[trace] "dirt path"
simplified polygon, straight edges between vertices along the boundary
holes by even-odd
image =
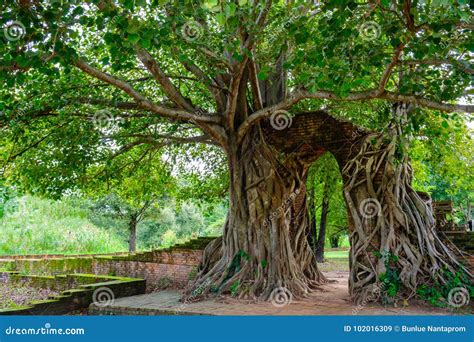
[[[314,293],[303,300],[292,300],[288,305],[276,306],[268,302],[259,302],[239,300],[228,297],[212,300],[207,300],[190,304],[180,302],[180,293],[176,291],[164,291],[143,295],[116,299],[112,305],[105,307],[91,306],[90,314],[109,314],[154,315],[163,314],[174,315],[178,314],[183,315],[451,315],[457,313],[446,309],[440,309],[421,304],[402,307],[396,307],[385,308],[379,305],[370,305],[359,307],[352,304],[348,294],[348,271],[332,271],[324,273],[332,282],[323,286],[321,290]]]

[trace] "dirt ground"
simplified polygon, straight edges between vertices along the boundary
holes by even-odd
[[[468,314],[474,313],[471,307],[456,311],[448,309],[436,308],[420,302],[406,306],[388,307],[372,304],[364,306],[355,306],[350,300],[348,292],[348,271],[342,270],[325,271],[325,275],[333,281],[321,287],[322,289],[301,300],[286,297],[282,302],[258,302],[234,299],[229,297],[208,300],[192,303],[183,303],[179,301],[181,294],[177,291],[169,290],[143,295],[117,299],[112,305],[105,307],[92,307],[94,314],[132,314],[161,315],[165,314],[172,315],[176,314],[185,315],[322,315],[445,315]]]

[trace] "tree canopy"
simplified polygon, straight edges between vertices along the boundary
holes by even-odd
[[[342,114],[352,111],[346,105],[351,101],[361,102],[366,116],[375,114],[366,108],[381,103],[375,100],[406,101],[432,110],[472,112],[472,106],[454,103],[464,96],[472,81],[471,56],[473,49],[470,18],[471,12],[467,1],[397,1],[366,2],[338,0],[321,2],[299,1],[246,1],[230,2],[208,1],[101,1],[15,1],[3,4],[1,22],[5,30],[1,48],[0,77],[4,83],[1,92],[2,159],[4,163],[20,156],[38,160],[56,160],[62,165],[60,175],[54,175],[53,167],[35,162],[34,173],[48,176],[48,188],[54,180],[59,187],[83,174],[89,165],[101,164],[115,170],[109,161],[117,155],[115,149],[125,152],[140,148],[144,151],[173,143],[204,142],[222,145],[224,137],[220,127],[235,116],[236,94],[245,65],[250,64],[248,96],[252,98],[248,118],[238,121],[238,139],[242,137],[251,125],[279,110],[286,110],[295,105],[308,109],[324,106],[339,108]],[[285,99],[275,104],[263,92],[276,86],[272,79],[283,68],[288,79]],[[364,121],[357,113],[349,113],[353,120]],[[192,129],[196,125],[203,130],[203,135]],[[264,80],[269,80],[266,88],[261,86]],[[34,157],[29,151],[36,146]]]

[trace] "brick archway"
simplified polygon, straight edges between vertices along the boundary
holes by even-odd
[[[400,139],[400,126],[391,126],[387,134],[367,131],[348,122],[333,118],[327,112],[319,111],[299,114],[293,117],[291,125],[283,130],[275,130],[268,121],[264,126],[264,131],[271,145],[294,164],[300,165],[302,175],[306,173],[310,165],[326,152],[330,152],[338,162],[344,185],[344,196],[347,207],[351,249],[349,261],[350,266],[349,291],[352,298],[357,302],[378,300],[380,293],[384,291],[381,276],[390,268],[398,272],[399,283],[408,298],[414,297],[418,285],[430,283],[435,279],[443,279],[443,268],[454,274],[461,268],[465,269],[458,260],[454,251],[439,238],[436,229],[431,205],[411,187],[412,172],[406,152],[402,160],[397,155],[398,147],[406,142]],[[306,205],[306,195],[303,191],[293,205]],[[402,112],[395,106],[395,114]]]
[[[291,156],[299,161],[303,169],[302,173],[306,174],[310,166],[325,153],[331,153],[338,163],[344,186],[348,179],[344,176],[342,171],[348,160],[354,157],[359,152],[361,139],[371,133],[366,130],[346,121],[336,119],[324,111],[316,111],[297,114],[292,119],[290,126],[281,130],[277,130],[272,127],[269,121],[264,124],[264,131],[270,144],[285,156]],[[296,198],[293,204],[296,208],[306,205],[306,194],[304,190]],[[354,222],[352,218],[351,212],[348,207],[347,217],[348,215],[349,235],[354,229]],[[354,273],[351,273],[349,281],[350,284],[354,282]],[[350,269],[354,269],[351,264],[351,258],[349,262]]]
[[[336,119],[324,111],[311,112],[301,113],[293,117],[290,126],[281,130],[276,130],[267,122],[264,129],[266,135],[269,139],[269,143],[271,144],[279,151],[286,154],[293,154],[297,155],[299,160],[308,166],[320,157],[324,152],[329,152],[334,155],[341,169],[343,168],[349,158],[358,152],[358,146],[361,138],[370,132],[349,122]]]

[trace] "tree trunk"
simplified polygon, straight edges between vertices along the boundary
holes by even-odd
[[[332,235],[334,236],[330,236],[330,240],[331,248],[338,248],[339,246],[339,236],[337,235]]]
[[[357,302],[378,300],[377,294],[384,290],[379,278],[386,272],[386,264],[380,255],[390,255],[401,285],[398,295],[404,298],[410,298],[415,295],[418,284],[446,283],[445,270],[455,273],[461,268],[454,253],[439,238],[436,231],[431,205],[423,201],[411,185],[412,171],[407,154],[407,141],[402,134],[403,118],[395,117],[396,121],[388,135],[380,134],[370,134],[363,139],[358,154],[345,165],[342,173],[345,181],[344,193],[350,215],[351,229],[350,272],[349,287],[352,298]]]
[[[241,145],[232,144],[228,156],[230,175],[230,207],[222,239],[217,239],[206,248],[202,264],[196,280],[186,294],[194,298],[211,293],[230,293],[241,298],[261,299],[266,300],[275,295],[275,290],[288,292],[295,297],[304,296],[326,280],[318,270],[314,254],[308,242],[309,224],[306,203],[305,183],[307,167],[300,164],[290,156],[283,161],[275,150],[266,143],[263,135],[259,128],[255,128],[246,137]]]
[[[137,243],[136,239],[137,221],[135,217],[132,217],[129,222],[129,252],[131,253],[135,253],[136,251],[136,247]]]
[[[324,262],[324,248],[326,236],[327,217],[329,208],[329,188],[327,180],[324,185],[322,204],[321,214],[320,221],[320,227],[318,235],[317,243],[316,248],[316,258],[317,262]]]
[[[315,203],[314,190],[314,184],[311,184],[308,195],[307,196],[308,207],[309,227],[308,242],[309,241],[311,249],[316,253],[317,240],[317,223]]]

